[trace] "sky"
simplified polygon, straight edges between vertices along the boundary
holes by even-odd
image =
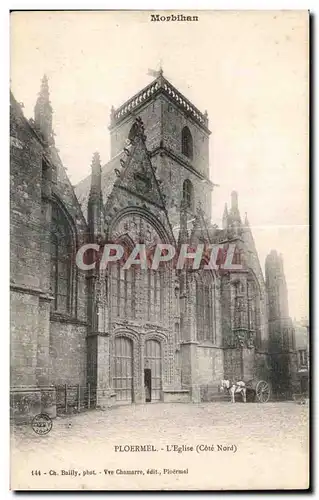
[[[31,118],[43,74],[49,77],[50,96],[54,113],[53,122],[56,143],[72,184],[76,184],[90,173],[90,165],[93,153],[99,150],[103,164],[110,160],[109,119],[111,105],[117,107],[152,81],[147,69],[158,69],[161,63],[166,78],[203,112],[208,110],[210,135],[210,178],[216,185],[212,195],[212,222],[220,225],[225,202],[230,203],[230,193],[234,189],[239,193],[239,208],[243,217],[247,213],[263,269],[267,254],[274,248],[283,255],[288,291],[290,315],[294,318],[308,317],[309,298],[308,269],[308,162],[308,15],[306,11],[202,11],[191,13],[199,16],[199,22],[151,22],[151,12],[140,11],[72,12],[29,12],[11,13],[11,88],[17,100],[23,102],[25,117]]]

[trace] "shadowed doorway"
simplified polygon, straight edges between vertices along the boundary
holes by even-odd
[[[144,379],[146,402],[157,401],[161,401],[161,391],[162,387],[161,378],[161,370],[162,366],[161,353],[161,344],[156,340],[148,340],[145,344],[145,362]]]

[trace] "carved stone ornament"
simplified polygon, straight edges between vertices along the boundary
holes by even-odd
[[[254,332],[249,332],[247,338],[247,347],[249,348],[253,348],[255,345],[255,336]]]
[[[144,171],[142,172],[135,172],[134,175],[134,179],[136,187],[140,192],[148,193],[151,188],[152,184],[151,179],[149,175],[148,176],[144,169]]]

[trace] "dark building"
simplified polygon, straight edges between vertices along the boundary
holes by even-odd
[[[266,258],[266,283],[268,298],[269,345],[269,351],[271,355],[272,369],[272,387],[275,394],[282,395],[286,394],[291,395],[297,390],[297,365],[294,327],[288,311],[288,295],[286,282],[284,273],[282,256],[277,254],[274,249]]]
[[[17,418],[45,411],[54,416],[59,402],[58,386],[79,386],[81,390],[89,384],[95,404],[102,406],[123,403],[153,401],[201,401],[204,388],[210,387],[210,399],[214,398],[220,379],[272,379],[269,351],[281,366],[280,390],[290,390],[289,362],[293,348],[285,287],[274,283],[284,279],[283,271],[272,253],[267,262],[265,283],[247,216],[241,220],[237,192],[232,192],[230,209],[225,206],[222,229],[211,222],[211,196],[213,185],[209,178],[209,131],[207,113],[202,113],[160,73],[153,82],[112,112],[110,128],[111,140],[111,160],[103,166],[97,153],[93,155],[91,175],[72,188],[55,146],[47,78],[43,79],[33,121],[25,119],[20,104],[11,96],[11,388],[12,412]],[[176,270],[173,265],[153,271],[113,265],[104,270],[82,271],[76,264],[76,252],[83,244],[98,241],[119,241],[129,250],[138,242],[151,249],[158,242],[175,245],[219,244],[225,252],[232,243],[236,249],[234,260],[241,268],[232,270]]]

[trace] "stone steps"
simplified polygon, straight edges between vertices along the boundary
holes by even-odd
[[[230,396],[226,394],[220,393],[212,393],[209,398],[209,402],[220,402],[224,401],[226,402],[230,402]]]
[[[213,386],[202,386],[201,389],[201,401],[206,402],[223,402],[221,401],[229,402],[230,400],[230,395],[224,392],[219,392],[217,387]]]
[[[226,392],[219,392],[218,387],[212,386],[202,386],[201,389],[201,401],[204,402],[230,402],[231,400],[231,395]],[[236,402],[243,402],[241,394],[235,394],[235,398]],[[250,393],[247,392],[247,402],[253,400],[253,398],[251,398]]]

